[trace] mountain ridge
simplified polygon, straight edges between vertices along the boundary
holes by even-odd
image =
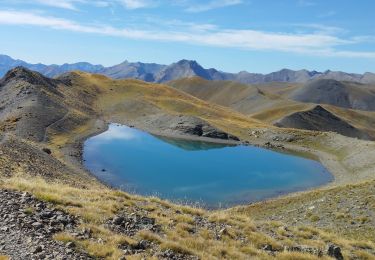
[[[7,206],[1,208],[3,222],[8,231],[1,232],[4,243],[1,253],[8,255],[28,255],[16,259],[27,259],[36,250],[34,244],[15,244],[13,237],[14,231],[20,237],[31,237],[43,250],[35,257],[44,256],[55,248],[50,242],[57,243],[72,252],[84,252],[95,258],[118,259],[126,253],[126,257],[135,258],[140,255],[145,258],[180,259],[271,259],[329,259],[333,245],[348,259],[360,259],[375,252],[374,235],[373,205],[374,183],[373,179],[375,150],[375,144],[335,134],[274,127],[225,107],[210,103],[163,84],[154,84],[136,80],[113,80],[101,75],[75,71],[53,79],[47,78],[38,73],[19,67],[9,72],[0,82],[0,167],[1,171],[0,190],[5,194],[16,191],[20,194],[9,202],[6,197],[2,200]],[[203,130],[203,123],[239,137],[243,144],[283,150],[319,160],[335,177],[329,187],[297,193],[292,196],[276,198],[266,202],[215,211],[181,205],[151,197],[134,196],[108,187],[98,181],[87,172],[83,164],[83,143],[87,138],[101,133],[107,129],[107,122],[132,126],[141,130],[158,135],[174,137],[179,133],[188,140],[192,139],[187,130]],[[344,220],[331,212],[343,213],[353,205],[362,205],[358,215],[351,215]],[[257,93],[271,97],[278,93],[289,94],[284,91],[268,92],[262,85]],[[336,125],[354,131],[349,125],[355,126],[352,120],[345,120],[349,124],[339,121]],[[242,89],[248,91],[249,86],[231,82],[230,89]],[[61,217],[67,214],[74,220],[68,225],[55,214]],[[57,219],[57,224],[52,224],[45,214],[53,214],[52,220]],[[223,88],[209,81],[210,89]],[[313,119],[327,119],[314,112]],[[29,198],[42,200],[28,205]],[[131,221],[129,228],[124,228],[127,220]],[[340,115],[335,108],[331,114]],[[68,259],[76,259],[70,252]],[[296,226],[296,220],[301,221],[301,226]],[[330,115],[329,123],[336,118]],[[360,222],[363,216],[371,216]],[[292,85],[276,83],[272,85]],[[137,248],[146,248],[139,252]]]
[[[8,71],[18,66],[22,66],[31,70],[39,72],[48,77],[55,77],[66,72],[77,70],[90,73],[102,74],[115,79],[123,79],[130,78],[139,79],[147,82],[162,83],[187,77],[201,77],[208,80],[229,80],[245,84],[250,84],[276,82],[305,83],[311,80],[318,79],[332,79],[340,81],[348,81],[360,83],[371,84],[375,83],[375,73],[367,72],[363,74],[350,73],[328,70],[324,72],[310,71],[304,69],[298,70],[284,69],[266,74],[254,73],[243,71],[236,73],[230,73],[221,71],[214,68],[203,68],[197,61],[184,59],[169,65],[165,65],[154,63],[131,62],[125,61],[119,64],[108,67],[101,65],[96,65],[86,62],[79,62],[71,64],[66,63],[62,65],[46,65],[41,63],[35,64],[28,63],[22,60],[12,58],[6,55],[0,55],[0,78]]]

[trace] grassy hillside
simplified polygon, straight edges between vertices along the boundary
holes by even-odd
[[[341,120],[354,126],[355,131],[365,133],[356,136],[374,139],[373,113],[365,110],[371,110],[372,104],[373,86],[363,84],[348,82],[340,82],[332,80],[318,80],[304,84],[298,84],[278,83],[274,82],[260,85],[246,85],[228,81],[209,81],[199,78],[188,78],[168,82],[169,85],[204,100],[228,107],[247,115],[264,123],[271,124],[285,120],[294,120],[291,115],[305,112],[312,109],[317,104],[321,104]],[[302,125],[298,122],[290,122],[290,125]],[[319,128],[317,123],[318,130],[325,131],[323,126]],[[322,126],[327,122],[319,122]],[[338,131],[343,134],[346,130]]]
[[[231,109],[199,99],[174,88],[163,85],[151,84],[135,80],[112,80],[102,76],[78,72],[66,74],[53,81],[50,89],[45,87],[44,78],[35,82],[33,73],[19,71],[5,82],[0,89],[0,102],[15,105],[11,110],[0,111],[0,189],[12,189],[29,192],[39,199],[78,218],[76,230],[67,230],[54,234],[54,239],[66,244],[73,241],[77,250],[84,250],[95,258],[118,259],[125,255],[126,259],[271,259],[329,259],[327,247],[332,244],[340,247],[345,258],[370,259],[375,253],[375,233],[373,229],[374,199],[371,192],[360,194],[364,190],[371,191],[374,168],[375,144],[335,135],[288,129],[279,129]],[[178,205],[155,198],[146,198],[111,189],[98,182],[87,173],[80,163],[82,142],[87,137],[105,130],[108,122],[126,123],[148,131],[164,134],[177,133],[170,129],[171,122],[182,117],[186,120],[197,118],[223,131],[239,137],[241,141],[263,146],[268,143],[279,145],[289,152],[300,153],[319,159],[332,173],[336,180],[331,186],[321,188],[317,191],[310,191],[252,206],[234,209],[213,211]],[[336,223],[332,215],[334,211],[343,212],[356,200],[368,206],[367,210],[355,216],[362,223],[360,228],[347,229],[347,221],[352,215],[347,215],[333,228],[326,226],[327,222]],[[319,212],[309,215],[300,206],[320,196],[331,199],[319,205]],[[120,217],[126,218],[130,225],[120,226],[113,223]],[[24,121],[29,118],[43,118],[43,124],[36,128],[37,121]],[[49,109],[51,102],[58,103],[62,110]],[[276,96],[257,92],[263,98],[272,99]],[[295,223],[293,218],[309,220]],[[31,101],[31,107],[20,105]],[[29,94],[16,95],[21,90]],[[356,183],[355,188],[346,184]],[[274,215],[285,217],[278,220]],[[289,210],[301,208],[293,213]],[[323,216],[319,220],[313,215]],[[32,208],[26,212],[32,215]],[[352,197],[351,188],[356,195]],[[85,235],[79,235],[84,229]]]
[[[297,85],[282,83],[277,83],[279,84],[272,83],[265,85],[247,85],[229,81],[210,81],[196,77],[194,78],[187,78],[168,82],[168,85],[183,91],[201,99],[224,106],[229,107],[244,114],[252,114],[273,107],[287,105],[281,97],[296,88]]]

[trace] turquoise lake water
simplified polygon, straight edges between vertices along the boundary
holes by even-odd
[[[105,183],[128,192],[144,195],[155,195],[161,198],[183,203],[198,203],[202,206],[210,208],[226,207],[253,202],[295,191],[300,191],[327,183],[332,180],[332,175],[318,162],[300,157],[251,146],[233,146],[197,141],[192,141],[154,136],[145,132],[130,127],[111,124],[108,131],[88,139],[84,146],[84,156],[85,166],[96,176]]]

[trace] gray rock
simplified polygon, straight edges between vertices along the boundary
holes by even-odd
[[[34,254],[35,254],[39,253],[43,251],[43,247],[39,245],[40,246],[35,247],[33,251],[31,252]]]
[[[39,229],[43,227],[43,224],[39,222],[34,222],[32,225],[34,228]]]
[[[74,244],[66,246],[54,240],[52,236],[57,232],[63,231],[73,233],[75,228],[74,219],[66,213],[56,211],[48,204],[37,200],[28,194],[19,192],[0,189],[0,223],[2,223],[2,230],[0,233],[0,253],[6,255],[15,260],[32,259],[91,259],[87,254],[75,252]],[[68,220],[70,224],[65,226],[59,222],[55,225],[51,225],[57,220],[52,219],[57,216],[60,216]],[[29,211],[30,208],[34,208],[36,210]],[[24,214],[27,210],[28,214]],[[50,219],[45,217],[52,217]]]
[[[112,223],[116,225],[120,225],[124,222],[125,218],[120,216],[115,217],[112,222]]]
[[[338,260],[342,260],[344,259],[342,254],[341,252],[341,248],[335,245],[329,245],[327,250],[327,254],[332,257]]]
[[[300,246],[294,246],[286,248],[285,249],[285,250],[295,252],[300,252],[307,253],[318,256],[318,257],[322,257],[323,255],[323,251],[317,248],[312,247],[303,245],[298,245]]]
[[[75,247],[75,243],[73,242],[68,242],[67,244],[66,242],[66,247],[70,248],[74,248]]]
[[[268,244],[262,247],[262,249],[266,251],[273,251],[273,249],[272,245]]]

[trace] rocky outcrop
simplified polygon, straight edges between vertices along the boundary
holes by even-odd
[[[91,259],[88,255],[77,251],[73,243],[64,244],[53,240],[52,236],[59,232],[66,231],[73,232],[76,228],[77,220],[73,217],[61,211],[55,209],[46,203],[39,201],[29,194],[8,190],[0,190],[0,255],[6,255],[15,260],[32,259]]]
[[[231,135],[211,125],[204,120],[194,116],[182,115],[177,115],[167,114],[157,113],[159,114],[150,115],[141,120],[129,122],[128,125],[133,125],[138,128],[155,134],[156,135],[174,137],[184,136],[187,137],[191,136],[225,140],[230,141],[239,141],[238,137]]]
[[[59,81],[45,77],[39,73],[31,71],[22,67],[17,67],[6,74],[4,78],[0,81],[0,124],[14,131],[17,136],[35,141],[42,141],[45,137],[46,128],[63,117],[67,113],[67,109],[63,104],[64,99],[63,95],[57,88]]]
[[[134,236],[138,231],[143,230],[148,230],[154,232],[160,232],[160,226],[155,223],[155,219],[144,216],[138,215],[134,213],[132,213],[128,215],[122,214],[124,215],[118,215],[111,219],[107,221],[107,226],[111,229],[119,233],[126,234],[124,235],[130,236]]]
[[[11,81],[21,81],[29,83],[29,84],[43,86],[47,87],[51,90],[52,90],[57,87],[58,81],[53,79],[48,78],[37,72],[32,71],[27,69],[23,67],[17,67],[7,72],[4,77],[0,80],[0,85],[4,85],[9,83]]]
[[[224,132],[210,125],[206,122],[198,118],[192,117],[179,117],[177,122],[175,122],[170,128],[181,133],[195,136],[211,138],[226,140],[230,140],[239,141],[239,138]]]
[[[155,234],[161,234],[162,230],[160,225],[156,224],[155,219],[150,217],[144,216],[134,213],[129,213],[123,212],[106,221],[106,227],[117,233],[132,237],[138,232],[142,230],[151,232]],[[131,244],[127,243],[124,243],[119,246],[123,251],[125,255],[141,254],[148,250],[153,251],[155,255],[158,259],[164,259],[168,260],[172,259],[179,260],[198,260],[199,258],[193,255],[176,252],[170,249],[161,249],[159,245],[153,241],[145,240],[141,240],[136,243]]]
[[[335,258],[337,260],[343,260],[344,258],[341,252],[341,248],[335,245],[329,245],[327,251],[328,256]]]

